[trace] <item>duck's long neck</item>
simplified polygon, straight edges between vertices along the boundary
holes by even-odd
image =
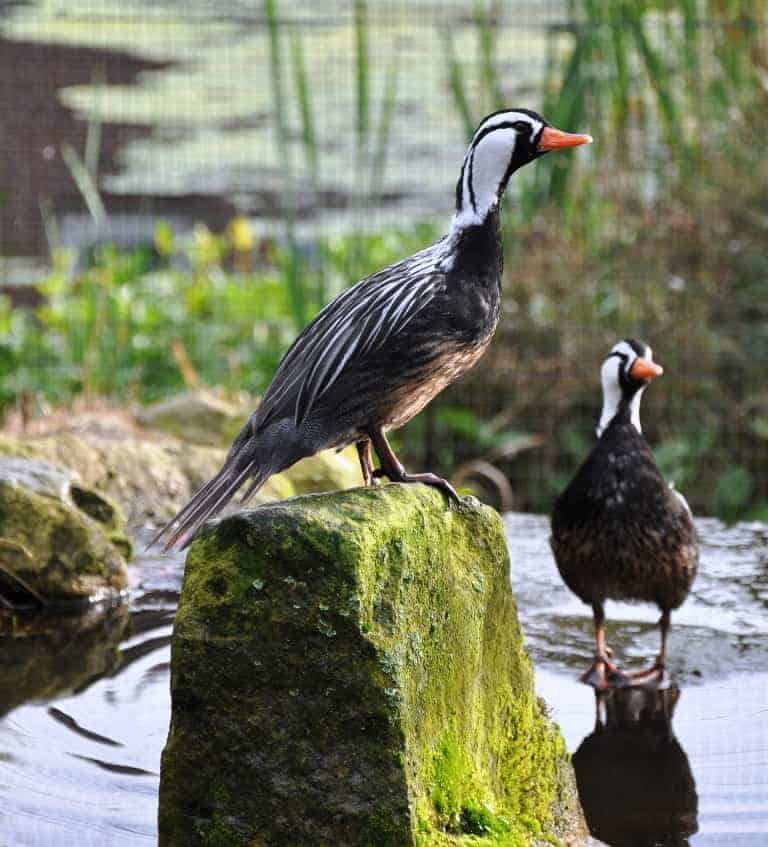
[[[503,267],[503,256],[498,206],[490,211],[481,222],[452,226],[450,237],[450,244],[453,270],[464,270],[474,275],[480,274],[487,269],[500,275]]]
[[[472,145],[466,153],[456,188],[456,205],[451,227],[451,235],[461,230],[483,225],[490,217],[494,218],[497,226],[500,203],[512,170],[502,158],[478,154],[476,145]]]
[[[455,270],[462,266],[475,273],[489,267],[501,273],[503,261],[500,226],[500,199],[507,181],[497,173],[492,176],[475,156],[472,146],[466,154],[456,189],[456,208],[451,224],[449,236]]]
[[[612,421],[617,418],[622,422],[629,423],[634,426],[638,433],[642,433],[640,417],[640,408],[641,398],[644,388],[640,388],[632,397],[628,398],[622,394],[617,386],[614,391],[604,391],[603,400],[603,405],[599,422],[595,432],[600,438]]]

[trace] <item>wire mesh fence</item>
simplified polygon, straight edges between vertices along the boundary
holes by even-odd
[[[543,510],[587,449],[600,400],[597,371],[606,352],[619,337],[640,336],[652,344],[667,373],[644,399],[643,421],[664,469],[699,510],[733,519],[768,513],[768,395],[765,391],[768,174],[762,160],[768,68],[765,2],[744,0],[644,2],[306,2],[148,3],[99,0],[0,3],[0,283],[5,296],[0,314],[0,399],[7,410],[69,401],[81,392],[144,402],[184,388],[191,372],[207,383],[260,393],[294,334],[330,297],[365,274],[418,249],[446,231],[467,134],[483,115],[504,105],[533,107],[563,129],[593,132],[592,150],[544,160],[512,181],[505,206],[504,317],[490,353],[469,378],[447,392],[399,436],[411,460],[467,473],[493,497],[510,496],[487,472],[489,464],[510,481],[513,506]]]

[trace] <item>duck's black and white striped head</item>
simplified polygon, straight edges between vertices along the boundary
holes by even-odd
[[[552,128],[538,113],[525,109],[501,110],[486,117],[477,128],[465,156],[456,191],[456,214],[454,218],[454,229],[480,224],[485,220],[489,212],[497,207],[511,175],[521,167],[549,151],[582,145],[592,141],[592,136],[568,133]]]
[[[663,373],[663,369],[653,361],[653,353],[649,345],[634,339],[625,339],[615,345],[601,367],[601,378],[603,394],[603,405],[600,420],[596,431],[599,438],[614,418],[620,413],[626,414],[632,424],[641,433],[640,416],[639,412],[642,393],[650,381]]]

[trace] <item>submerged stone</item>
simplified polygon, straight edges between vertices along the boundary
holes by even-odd
[[[0,602],[10,608],[57,604],[82,603],[121,591],[127,584],[126,560],[131,555],[131,544],[124,532],[123,519],[117,507],[105,497],[84,485],[68,470],[39,460],[14,457],[0,457]]]
[[[171,725],[162,763],[160,798],[160,843],[166,847],[202,845],[411,847],[587,843],[570,766],[562,738],[534,691],[532,666],[525,652],[509,580],[509,559],[499,516],[470,497],[453,507],[437,492],[422,486],[391,486],[304,497],[236,515],[207,528],[190,549],[173,639]]]
[[[48,611],[32,614],[0,617],[0,717],[29,701],[49,701],[54,698],[68,695],[116,669],[121,663],[120,641],[129,632],[130,620],[128,603],[101,603],[89,605],[85,611],[63,613]]]

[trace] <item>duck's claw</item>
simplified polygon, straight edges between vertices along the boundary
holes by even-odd
[[[628,674],[630,684],[635,686],[662,689],[668,688],[671,683],[671,677],[664,663],[657,660],[653,665],[647,668]]]
[[[603,691],[612,688],[626,686],[630,681],[629,676],[615,664],[608,659],[606,655],[597,655],[589,669],[579,677],[579,681],[592,687],[599,691]]]

